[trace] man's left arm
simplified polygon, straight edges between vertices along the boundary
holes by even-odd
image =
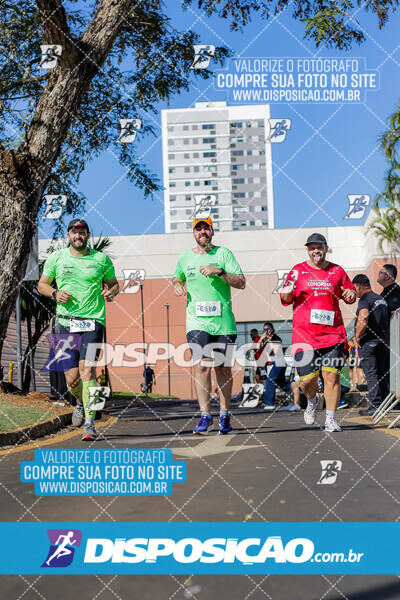
[[[120,289],[119,284],[116,278],[115,277],[110,279],[105,279],[104,282],[105,286],[102,292],[102,295],[107,302],[112,302],[115,296],[119,293]]]

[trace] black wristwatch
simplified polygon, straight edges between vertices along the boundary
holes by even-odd
[[[54,290],[52,293],[52,297],[56,302],[57,300],[56,295],[58,290]]]
[[[226,272],[224,268],[221,268],[221,269],[220,273],[216,274],[220,277],[225,274],[226,274]]]

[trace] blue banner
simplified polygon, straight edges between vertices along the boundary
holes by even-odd
[[[194,523],[160,522],[145,523],[76,522],[72,523],[1,523],[1,538],[5,540],[0,549],[0,574],[253,574],[397,574],[400,570],[398,543],[400,523],[331,523],[238,523],[208,522]]]

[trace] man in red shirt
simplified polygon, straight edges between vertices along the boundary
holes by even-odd
[[[325,431],[332,432],[341,430],[336,421],[336,411],[340,396],[340,371],[344,363],[344,349],[347,342],[345,330],[338,300],[343,300],[348,304],[353,304],[356,299],[355,289],[350,279],[341,267],[326,260],[328,247],[325,237],[317,232],[307,238],[306,244],[309,260],[295,265],[289,274],[280,294],[282,305],[293,305],[293,327],[292,350],[295,365],[301,381],[301,388],[309,401],[304,414],[305,423],[311,425],[315,422],[317,403],[318,376],[321,368],[324,385],[324,394],[326,402],[326,414]]]

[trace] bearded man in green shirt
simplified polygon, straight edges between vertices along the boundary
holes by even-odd
[[[214,233],[211,217],[203,218],[198,217],[193,220],[193,232],[197,247],[185,251],[180,255],[173,279],[174,292],[178,296],[187,296],[186,319],[187,340],[190,346],[195,363],[194,368],[195,385],[201,412],[201,419],[194,429],[194,433],[205,435],[214,428],[210,409],[211,375],[212,362],[211,351],[214,355],[216,380],[221,391],[220,407],[219,434],[226,434],[232,431],[229,412],[232,388],[232,380],[231,365],[226,365],[225,357],[229,346],[235,343],[237,332],[235,319],[232,311],[231,288],[245,289],[245,277],[233,254],[229,249],[211,244]]]
[[[61,352],[62,356],[59,362],[64,359],[67,366],[64,370],[62,362],[60,370],[64,371],[68,389],[78,402],[72,417],[72,424],[79,427],[84,422],[83,440],[88,441],[95,440],[97,436],[94,425],[95,412],[89,408],[89,387],[97,387],[96,376],[96,367],[91,364],[86,364],[86,354],[90,344],[98,344],[103,341],[105,325],[105,301],[111,302],[120,290],[111,259],[106,254],[87,247],[90,234],[88,225],[84,219],[74,219],[69,223],[67,236],[70,247],[53,252],[45,262],[42,275],[38,284],[38,290],[42,295],[55,298],[57,305],[57,316],[53,332],[66,339],[66,343]],[[57,285],[57,291],[51,284],[55,278]]]

